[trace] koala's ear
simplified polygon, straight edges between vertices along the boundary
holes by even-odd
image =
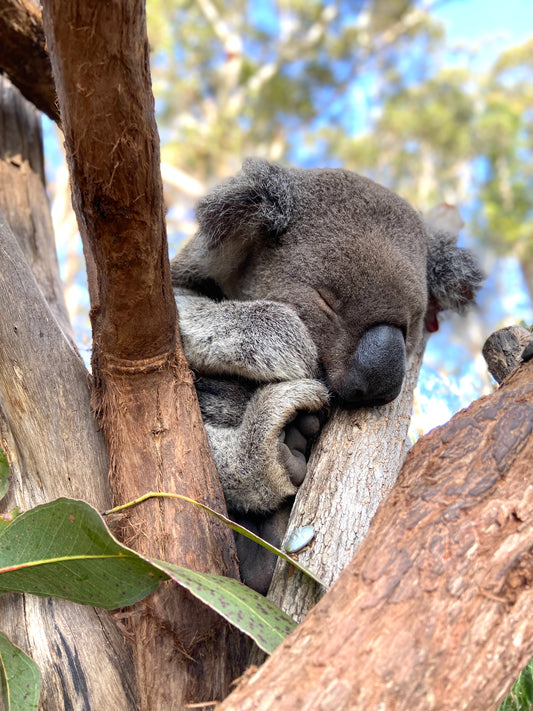
[[[451,310],[462,313],[475,301],[476,295],[483,283],[485,276],[475,256],[470,250],[458,248],[456,244],[459,232],[463,224],[456,207],[443,204],[434,209],[424,217],[429,238],[428,243],[427,278],[429,295],[426,319],[426,328],[430,333],[438,329],[437,312]]]
[[[216,188],[200,201],[197,210],[199,233],[208,248],[214,248],[231,238],[252,238],[257,235],[277,238],[287,230],[290,221],[293,205],[293,184],[290,171],[282,166],[259,159],[247,159],[243,164],[242,172]]]

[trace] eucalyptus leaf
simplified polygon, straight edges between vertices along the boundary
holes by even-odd
[[[0,632],[0,686],[2,694],[3,708],[7,711],[24,711],[38,708],[41,685],[41,676],[37,666],[21,649],[14,645],[4,633]]]
[[[164,562],[153,560],[152,562],[177,582],[243,632],[252,638],[261,649],[268,653],[272,653],[297,625],[295,621],[274,604],[258,593],[234,579],[217,575],[202,573]]]
[[[192,504],[213,516],[222,523],[236,532],[248,538],[281,558],[323,587],[327,587],[325,583],[316,575],[310,570],[282,550],[277,548],[251,531],[204,504],[193,499],[182,495],[162,492],[148,492],[137,499],[104,512],[104,516],[113,513],[117,513],[142,503],[152,498],[169,498],[187,502]]]
[[[19,516],[0,532],[0,592],[22,592],[45,596],[56,596],[80,603],[111,609],[131,604],[143,598],[158,587],[159,582],[168,577],[134,552],[119,543],[108,530],[99,514],[85,502],[62,498],[34,508]]]
[[[101,516],[85,502],[63,498],[36,507],[19,516],[0,532],[0,592],[20,592],[65,598],[74,602],[112,609],[134,603],[156,589],[160,581],[171,578],[248,635],[266,652],[271,653],[297,624],[292,619],[265,598],[236,580],[216,575],[197,572],[168,563],[143,557],[119,543],[107,529]]]

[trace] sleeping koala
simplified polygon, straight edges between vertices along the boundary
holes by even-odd
[[[400,392],[406,370],[406,362],[422,336],[423,329],[436,330],[438,310],[463,310],[474,298],[484,278],[471,252],[456,247],[454,235],[429,228],[415,210],[393,193],[370,180],[343,169],[298,170],[259,160],[246,160],[241,173],[215,189],[198,205],[199,232],[172,260],[171,267],[184,351],[198,377],[196,387],[208,436],[230,512],[277,541],[280,534],[269,512],[286,511],[283,504],[304,480],[310,444],[319,432],[330,397],[349,407],[380,405],[392,401]]]

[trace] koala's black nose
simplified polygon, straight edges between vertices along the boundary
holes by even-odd
[[[379,324],[368,329],[361,338],[353,355],[344,381],[339,390],[339,394],[343,400],[353,405],[382,405],[395,399],[400,392],[405,374],[406,366],[406,356],[404,336],[400,328],[386,324]]]

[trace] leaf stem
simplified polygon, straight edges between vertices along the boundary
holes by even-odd
[[[325,588],[327,587],[323,581],[311,571],[301,564],[296,561],[283,551],[277,548],[258,536],[239,524],[233,521],[226,516],[197,501],[186,496],[167,492],[155,492],[151,491],[131,501],[103,512],[103,516],[122,512],[127,509],[138,505],[152,498],[164,498],[175,499],[190,503],[200,508],[213,516],[227,526],[257,543],[284,560]]]

